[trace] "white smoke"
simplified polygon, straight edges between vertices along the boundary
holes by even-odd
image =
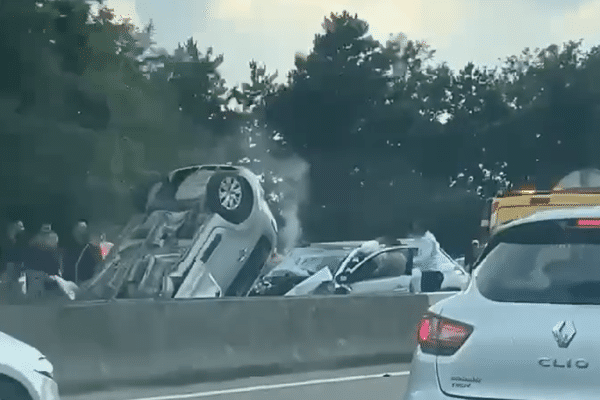
[[[241,132],[243,139],[240,143],[245,143],[245,156],[252,161],[245,165],[258,174],[264,176],[264,185],[267,196],[267,200],[275,213],[279,212],[283,222],[279,229],[278,246],[278,252],[283,253],[298,245],[302,238],[303,232],[299,213],[302,204],[308,201],[309,187],[309,164],[294,153],[285,157],[274,157],[271,151],[276,146],[280,136],[279,132],[268,132],[265,127],[260,126],[256,123],[244,127]]]
[[[309,178],[309,167],[308,163],[297,156],[292,156],[288,158],[280,160],[273,157],[267,154],[262,161],[264,168],[269,170],[277,182],[273,184],[271,193],[274,194],[272,203],[280,209],[280,214],[284,221],[284,226],[280,228],[278,250],[283,253],[298,245],[302,238],[303,232],[299,213],[301,205],[307,202],[309,190],[308,186]]]

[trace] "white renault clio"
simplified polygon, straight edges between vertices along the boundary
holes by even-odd
[[[478,399],[501,400],[600,399],[600,207],[545,211],[507,224],[493,235],[474,267],[473,278],[466,291],[436,303],[421,320],[417,328],[418,344],[414,354],[405,400]]]
[[[53,377],[53,366],[44,355],[34,348],[0,331],[0,399],[5,400],[59,400],[59,394],[57,384]]]

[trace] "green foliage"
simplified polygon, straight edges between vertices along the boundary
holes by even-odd
[[[297,55],[295,61],[296,68],[290,75],[290,86],[268,99],[266,108],[267,118],[276,128],[281,129],[295,149],[305,156],[315,150],[349,148],[355,145],[362,137],[356,134],[364,120],[384,101],[391,78],[386,75],[398,56],[389,51],[383,52],[380,44],[368,35],[368,23],[343,11],[342,15],[334,14],[324,20],[323,27],[326,33],[315,35],[314,48],[308,56]]]
[[[203,54],[193,37],[178,46],[172,54],[155,46],[153,21],[140,29],[127,20],[117,20],[113,11],[100,3],[95,12],[84,0],[0,1],[0,131],[0,168],[16,172],[4,179],[0,205],[6,209],[44,194],[54,194],[56,204],[63,203],[63,213],[88,212],[95,200],[111,209],[90,187],[101,187],[116,204],[123,201],[130,187],[151,175],[148,170],[165,171],[178,165],[181,151],[204,146],[206,154],[226,136],[231,143],[241,131],[257,139],[261,133],[261,150],[281,158],[296,152],[311,164],[311,216],[340,234],[362,236],[360,232],[375,232],[379,223],[401,224],[400,218],[391,222],[386,216],[406,214],[406,210],[426,207],[427,199],[437,193],[463,200],[468,195],[486,197],[512,182],[517,183],[526,175],[536,176],[539,186],[546,186],[574,168],[600,165],[600,112],[600,45],[584,53],[580,41],[531,50],[507,58],[500,69],[490,69],[469,64],[455,73],[444,64],[433,64],[435,52],[424,42],[411,40],[403,34],[392,36],[383,44],[369,36],[369,23],[346,11],[327,15],[308,55],[297,54],[286,84],[277,83],[278,72],[270,73],[255,60],[250,61],[249,82],[230,89],[218,71],[225,58],[208,46]],[[242,107],[239,111],[229,107],[233,98]],[[239,145],[230,155],[246,151]],[[389,205],[381,206],[382,198],[389,199]],[[65,211],[68,197],[72,211]]]

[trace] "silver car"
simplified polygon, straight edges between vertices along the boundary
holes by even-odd
[[[297,296],[333,294],[365,294],[395,292],[408,292],[410,284],[415,282],[414,269],[412,265],[413,254],[418,249],[405,246],[392,246],[388,247],[382,246],[376,241],[363,242],[361,246],[349,252],[345,258],[339,258],[339,265],[332,268],[328,266],[321,269],[291,289],[285,296]]]
[[[102,271],[83,287],[77,298],[138,298],[142,297],[197,298],[246,295],[259,275],[269,256],[277,245],[277,225],[265,199],[265,194],[259,178],[246,168],[227,165],[204,165],[187,167],[173,171],[164,180],[153,187],[149,194],[145,214],[134,217],[125,229],[102,266]]]
[[[600,311],[600,207],[545,211],[507,224],[492,235],[481,256],[474,266],[473,277],[467,290],[437,303],[430,308],[417,327],[418,346],[414,354],[405,400],[478,399],[599,399],[600,383],[597,379],[600,366],[600,360],[597,356],[600,343],[598,318]]]

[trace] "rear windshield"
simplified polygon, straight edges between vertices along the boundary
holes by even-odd
[[[478,267],[479,271],[476,277],[476,284],[481,294],[492,301],[509,302],[574,304],[600,304],[600,228],[579,228],[576,220],[555,220],[522,225],[502,232],[493,238],[482,257]]]

